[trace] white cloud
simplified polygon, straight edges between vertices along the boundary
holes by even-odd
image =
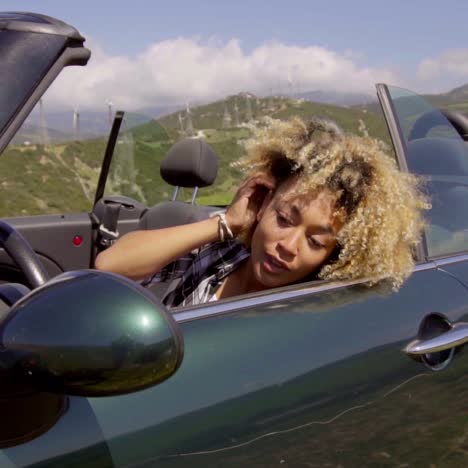
[[[77,105],[82,109],[104,108],[106,100],[111,99],[119,108],[128,109],[208,100],[243,91],[248,91],[264,96],[272,90],[276,92],[286,92],[289,75],[296,92],[317,90],[347,92],[374,93],[374,84],[380,81],[398,84],[400,80],[393,71],[357,64],[363,62],[348,51],[342,54],[317,46],[302,47],[283,44],[279,42],[268,42],[247,53],[242,48],[239,40],[233,39],[225,43],[214,40],[204,41],[197,38],[180,38],[153,43],[136,57],[110,56],[97,44],[87,40],[87,46],[94,52],[88,66],[81,69],[72,67],[64,72],[48,92],[47,101],[50,107],[70,108]]]
[[[423,81],[441,80],[449,81],[454,78],[468,80],[468,49],[456,49],[452,50],[449,50],[436,57],[428,58],[420,62],[418,66],[417,73],[418,78]]]

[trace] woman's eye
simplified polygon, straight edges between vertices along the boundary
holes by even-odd
[[[316,249],[320,249],[325,247],[323,244],[313,237],[309,237],[308,239],[309,243],[310,244],[312,248]]]
[[[285,216],[282,214],[278,212],[276,214],[277,220],[280,225],[282,225],[286,226],[291,224],[290,220]]]

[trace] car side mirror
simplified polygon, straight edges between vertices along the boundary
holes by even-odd
[[[183,339],[176,322],[158,299],[136,283],[118,275],[94,270],[84,270],[62,274],[24,297],[14,305],[0,323],[0,395],[26,393],[32,390],[82,396],[107,396],[131,392],[149,387],[169,378],[181,364],[183,353]]]

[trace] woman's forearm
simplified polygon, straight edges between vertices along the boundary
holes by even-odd
[[[218,217],[190,224],[155,230],[134,231],[124,235],[120,238],[109,248],[100,253],[96,258],[95,265],[97,269],[121,274],[130,278],[137,279],[146,277],[159,271],[169,263],[192,250],[208,243],[218,240]]]

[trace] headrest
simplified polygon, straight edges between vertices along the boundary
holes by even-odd
[[[407,145],[408,151],[408,166],[411,171],[418,174],[437,175],[452,175],[459,176],[468,175],[468,148],[462,140],[447,138],[423,138],[410,141]]]
[[[460,112],[451,111],[447,110],[441,110],[441,111],[454,127],[463,140],[468,141],[468,117]]]
[[[203,139],[193,138],[188,138],[178,142],[172,146],[162,161],[160,167],[160,173],[162,178],[168,183],[175,186],[190,187],[203,187],[211,185],[216,179],[218,168],[218,156],[214,151]]]

